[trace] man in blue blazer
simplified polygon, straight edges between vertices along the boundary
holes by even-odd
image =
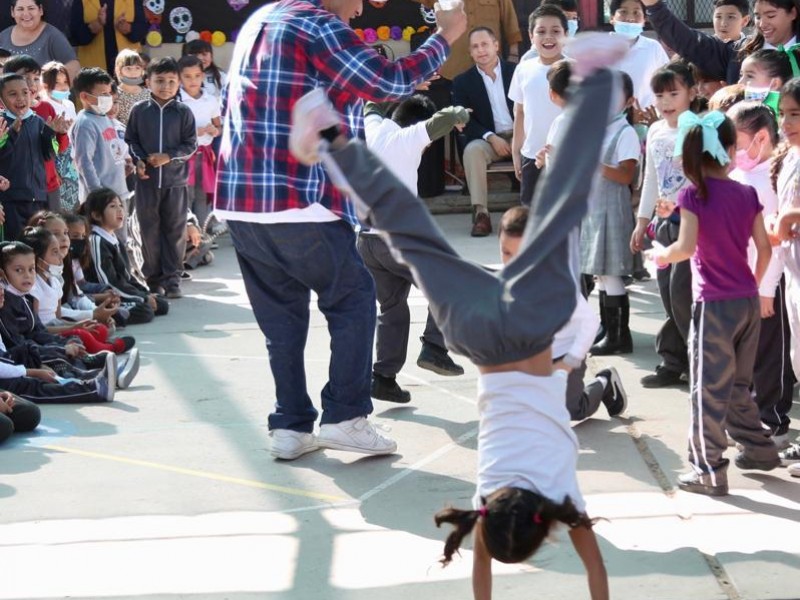
[[[513,104],[507,96],[515,65],[501,60],[499,43],[493,31],[486,27],[478,27],[469,32],[469,51],[475,65],[453,80],[453,104],[471,109],[470,119],[463,132],[466,138],[463,161],[468,186],[470,191],[473,216],[472,237],[488,236],[493,230],[488,210],[487,166],[493,162],[511,158],[511,140],[513,128]]]

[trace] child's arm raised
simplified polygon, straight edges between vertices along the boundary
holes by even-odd
[[[585,526],[580,525],[571,529],[569,534],[574,547],[586,568],[591,600],[609,600],[608,580],[606,570],[596,537],[592,529]]]
[[[492,560],[483,540],[482,528],[479,523],[474,530],[473,564],[472,577],[474,600],[491,600],[492,588],[491,559]]]

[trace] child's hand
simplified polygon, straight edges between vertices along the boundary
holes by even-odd
[[[670,263],[665,259],[666,249],[662,244],[654,240],[652,243],[653,248],[645,252],[645,257],[653,261],[658,269],[665,269]]]
[[[763,319],[769,318],[775,315],[774,306],[774,298],[759,296],[761,317]]]
[[[546,145],[537,152],[534,159],[536,167],[540,169],[544,168],[547,156],[552,149],[552,145]]]
[[[66,119],[63,115],[58,115],[55,119],[49,118],[46,123],[51,129],[57,133],[62,134],[66,134],[71,124],[71,120]]]
[[[196,248],[202,243],[202,235],[198,227],[193,224],[189,223],[186,229],[186,235],[187,241],[189,245]]]
[[[11,414],[13,411],[13,398],[9,400],[5,400],[3,396],[0,396],[0,414]],[[5,392],[2,394],[4,395],[7,393]]]
[[[780,239],[778,238],[777,225],[779,216],[777,212],[764,217],[764,221],[765,227],[770,244],[774,247],[780,245]]]
[[[638,100],[634,100],[633,111],[633,117],[634,125],[638,124],[642,124],[648,127],[657,121],[659,117],[655,107],[654,106],[650,106],[644,109],[639,105]]]
[[[147,296],[147,301],[150,307],[155,311],[157,308],[157,302],[155,294],[151,294]]]
[[[128,177],[136,171],[136,168],[132,159],[129,156],[125,158],[125,176]]]
[[[74,342],[70,342],[65,345],[65,352],[69,358],[79,358],[86,355],[86,351],[84,347]]]
[[[647,224],[638,221],[632,234],[630,242],[630,250],[632,254],[636,254],[644,249],[644,238],[647,228]]]
[[[657,216],[661,218],[667,218],[671,216],[675,210],[676,204],[668,200],[662,199],[658,199],[656,203],[655,211]]]
[[[148,156],[147,160],[148,164],[154,168],[158,168],[169,163],[170,162],[170,158],[167,154],[163,153],[155,153]]]
[[[140,179],[144,180],[149,179],[149,175],[146,174],[146,165],[144,161],[139,160],[136,164],[136,169],[137,175]]]
[[[9,127],[6,119],[4,118],[0,118],[0,139],[1,139],[6,136],[9,132]]]
[[[209,124],[206,128],[206,133],[212,137],[216,137],[221,133],[219,129],[212,123],[213,124]]]
[[[99,322],[107,322],[118,310],[115,299],[112,297],[107,297],[93,312],[93,317]]]
[[[57,375],[52,370],[43,368],[41,369],[26,369],[26,376],[28,377],[35,378],[48,383],[55,383],[58,381],[56,379]]]
[[[8,190],[10,186],[10,182],[7,178],[0,176],[0,191],[6,191]],[[4,222],[4,212],[2,216],[2,221],[0,221],[0,223]]]
[[[795,220],[794,218],[786,213],[782,213],[778,218],[775,228],[777,236],[780,241],[788,241],[795,238],[799,235],[793,228]]]

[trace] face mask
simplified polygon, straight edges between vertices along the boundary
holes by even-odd
[[[754,138],[749,147],[744,150],[737,150],[735,159],[736,167],[742,171],[747,172],[751,171],[760,164],[759,158],[763,148],[759,148],[755,158],[750,158],[749,153],[756,141]]]
[[[90,106],[91,110],[97,114],[101,115],[105,115],[112,109],[113,105],[113,99],[110,95],[92,96],[97,98],[97,104]]]
[[[13,113],[10,111],[6,109],[4,112],[7,117],[12,121],[16,120],[17,116]],[[21,118],[23,121],[29,118],[34,114],[31,108],[30,110],[30,107],[27,111]]]
[[[51,98],[57,101],[62,101],[68,99],[70,94],[69,90],[63,91],[65,90],[52,90],[50,93]]]
[[[122,76],[120,78],[120,82],[127,85],[141,85],[144,81],[142,77],[135,78]]]
[[[75,239],[70,241],[70,252],[73,258],[77,258],[83,256],[86,246],[86,239]]]
[[[770,88],[766,87],[763,88],[759,87],[754,87],[749,84],[745,86],[744,99],[746,101],[763,102],[766,98],[770,92]]]
[[[640,23],[616,22],[614,24],[614,31],[619,35],[630,39],[634,39],[643,33],[644,25]]]
[[[571,38],[575,36],[578,30],[579,24],[578,20],[574,19],[571,19],[567,21],[568,28],[567,26],[567,36]]]
[[[48,264],[47,267],[49,274],[57,278],[61,278],[63,274],[63,264],[59,265],[54,265]]]

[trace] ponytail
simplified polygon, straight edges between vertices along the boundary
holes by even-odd
[[[450,523],[456,525],[445,541],[444,555],[440,562],[446,567],[451,561],[454,554],[457,553],[464,538],[472,532],[477,521],[482,511],[476,510],[462,510],[450,507],[437,512],[434,518],[436,526],[440,527],[442,523]]]
[[[773,190],[777,193],[777,187],[779,175],[786,157],[791,149],[791,145],[787,142],[784,142],[775,149],[771,158],[770,173],[770,179]]]

